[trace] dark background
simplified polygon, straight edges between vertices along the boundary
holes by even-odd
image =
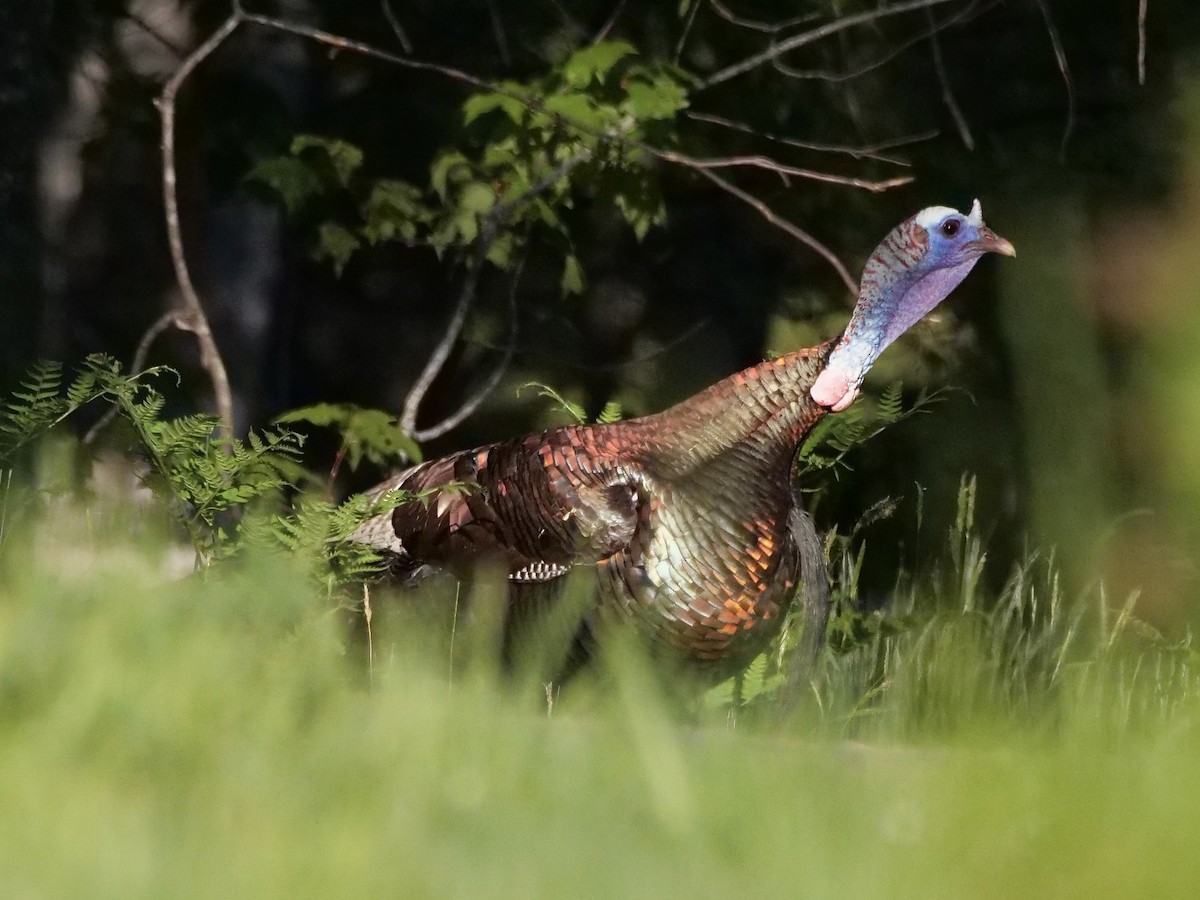
[[[801,141],[857,148],[927,134],[886,153],[906,164],[784,146],[691,120],[678,122],[679,147],[699,157],[764,152],[790,164],[871,179],[911,173],[914,183],[881,194],[753,170],[725,171],[728,178],[830,246],[854,273],[887,230],[925,205],[967,206],[979,196],[989,224],[1017,245],[1018,259],[983,262],[933,323],[922,325],[885,356],[872,383],[960,387],[939,404],[861,449],[819,502],[821,524],[847,527],[884,495],[903,498],[894,519],[870,526],[874,568],[863,577],[883,597],[899,563],[922,566],[942,541],[963,472],[979,476],[979,518],[994,558],[1017,559],[1032,545],[1055,547],[1074,591],[1103,578],[1112,597],[1141,588],[1140,614],[1165,628],[1185,624],[1195,607],[1200,406],[1200,303],[1199,7],[1192,3],[1151,0],[1146,7],[1144,84],[1139,82],[1138,0],[961,0],[848,29],[691,97],[691,108]],[[398,410],[443,329],[461,281],[462,260],[394,245],[358,254],[340,276],[310,256],[311,234],[245,176],[258,160],[284,152],[297,132],[341,137],[366,151],[365,171],[425,183],[433,154],[465,140],[460,109],[470,89],[435,73],[418,73],[247,24],[187,81],[178,105],[180,202],[188,259],[234,381],[239,428],[263,425],[284,410],[323,400]],[[11,387],[39,356],[71,362],[98,350],[128,360],[145,329],[177,298],[163,218],[159,119],[152,100],[184,57],[230,13],[226,2],[40,0],[0,7],[0,382]],[[520,290],[518,346],[509,375],[476,416],[424,448],[428,456],[556,422],[544,401],[515,389],[531,379],[551,384],[594,414],[615,397],[629,415],[657,410],[761,358],[836,334],[852,300],[824,260],[688,169],[661,165],[668,221],[639,241],[609,205],[583,198],[567,214],[588,283],[582,297],[560,296],[561,254],[534,243]],[[396,0],[390,5],[417,57],[489,78],[533,79],[612,23],[609,37],[630,40],[646,59],[672,59],[686,29],[679,65],[701,78],[767,47],[770,36],[734,17],[768,24],[811,13],[814,20],[778,32],[786,36],[878,4],[751,0],[699,6],[692,22],[676,3]],[[487,266],[466,334],[421,410],[424,424],[448,415],[488,373],[504,340],[508,277]],[[296,2],[247,7],[404,53],[379,1]],[[172,404],[180,411],[212,406],[189,334],[164,336],[150,356],[186,373]],[[313,443],[312,465],[327,465],[333,445]],[[345,489],[366,486],[377,472],[346,481]]]

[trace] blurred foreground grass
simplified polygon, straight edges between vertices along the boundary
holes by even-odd
[[[820,896],[1195,896],[1200,889],[1200,688],[1192,649],[1137,634],[1126,617],[1058,597],[1051,566],[1033,558],[991,597],[982,588],[983,548],[962,520],[940,571],[902,575],[889,618],[844,616],[797,709],[785,717],[774,694],[760,693],[736,711],[709,698],[686,709],[666,700],[636,658],[612,664],[605,682],[563,695],[550,717],[534,692],[503,687],[479,664],[450,671],[443,634],[414,633],[403,616],[377,619],[373,676],[344,620],[286,559],[248,560],[210,577],[172,581],[159,574],[163,545],[130,537],[109,522],[80,515],[41,524],[48,541],[8,539],[0,579],[0,890],[2,896],[451,896],[455,897]],[[846,544],[836,561],[839,597],[850,599],[859,545]],[[913,620],[919,605],[937,612]]]

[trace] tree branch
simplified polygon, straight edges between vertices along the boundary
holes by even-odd
[[[511,68],[512,60],[507,37],[495,0],[486,0],[493,31],[502,62],[506,68]]]
[[[510,363],[515,351],[518,329],[517,293],[525,262],[525,255],[522,253],[512,276],[509,293],[509,332],[501,359],[485,381],[475,393],[461,404],[458,410],[435,425],[410,433],[414,440],[422,442],[439,437],[456,427],[476,411],[483,402],[498,386]]]
[[[690,10],[684,27],[679,38],[674,51],[673,62],[678,65],[695,21],[699,8],[701,4],[701,0],[692,0],[692,6]]]
[[[234,432],[233,400],[228,374],[197,292],[191,279],[185,256],[179,216],[175,154],[175,105],[179,90],[198,65],[216,50],[236,29],[242,21],[241,8],[235,5],[233,14],[203,43],[186,58],[172,77],[168,80],[156,102],[161,118],[163,164],[162,179],[165,219],[172,262],[183,301],[183,309],[173,314],[172,324],[195,335],[200,349],[200,361],[212,383],[218,418],[230,438]]]
[[[592,44],[594,45],[606,40],[625,8],[627,0],[618,0],[616,7],[606,22],[596,34],[592,40]]]
[[[661,151],[660,158],[699,170],[739,167],[759,168],[786,176],[790,175],[819,181],[856,187],[877,193],[910,183],[915,179],[907,175],[883,180],[868,180],[786,165],[761,155],[748,155],[719,158],[696,158],[671,151]]]
[[[401,427],[417,440],[426,432],[417,428],[416,423],[421,402],[444,366],[460,334],[475,296],[481,270],[498,232],[500,224],[518,207],[542,194],[578,165],[591,156],[590,151],[583,150],[570,157],[520,195],[493,207],[484,217],[474,255],[466,273],[455,309],[441,338],[431,354],[417,381],[407,394],[400,419]],[[445,431],[437,431],[429,437],[436,437]],[[432,431],[441,426],[433,426]]]
[[[846,268],[834,253],[825,245],[807,232],[781,217],[760,200],[729,182],[709,169],[699,168],[698,172],[727,192],[754,208],[768,221],[812,249],[824,258],[835,270],[852,295],[857,294],[858,286]]]
[[[986,4],[981,0],[972,0],[968,7],[947,17],[944,21],[939,23],[934,20],[931,8],[925,10],[930,24],[929,28],[904,40],[879,57],[856,68],[841,72],[833,72],[821,70],[799,70],[788,65],[780,58],[773,59],[772,64],[776,71],[790,78],[806,80],[817,80],[832,83],[841,83],[855,79],[881,68],[899,57],[906,51],[926,40],[935,40],[938,33],[982,14],[1002,0],[992,0]]]
[[[960,2],[960,0],[909,0],[899,4],[849,16],[844,16],[817,28],[809,30],[772,44],[768,49],[718,71],[702,81],[692,90],[697,93],[752,70],[775,59],[781,55],[853,27],[874,22],[884,18],[949,2]]]
[[[1144,85],[1146,80],[1146,24],[1148,0],[1139,0],[1138,7],[1138,18],[1137,68],[1139,85]]]
[[[844,154],[856,159],[870,159],[901,166],[910,166],[908,161],[897,157],[884,155],[881,151],[909,145],[933,139],[940,133],[936,130],[886,140],[863,146],[847,146],[803,141],[758,130],[742,122],[688,109],[684,114],[688,118],[751,135],[769,141],[809,151]]]
[[[820,13],[808,13],[775,23],[768,23],[739,16],[717,0],[710,0],[710,6],[717,15],[729,22],[739,27],[772,35],[776,35],[780,32],[814,20],[820,17]]]
[[[1065,159],[1067,146],[1074,129],[1075,113],[1075,101],[1073,83],[1063,46],[1058,31],[1044,0],[1035,0],[1044,18],[1054,54],[1065,86],[1067,103],[1067,116],[1060,144],[1060,161]]]
[[[940,42],[936,28],[931,30],[930,35],[932,57],[935,69],[941,88],[941,96],[955,123],[963,142],[967,149],[973,151],[975,145],[968,123],[957,102],[950,85],[941,50]],[[932,10],[926,10],[927,14],[932,22]]]
[[[411,55],[414,51],[414,47],[406,31],[403,27],[391,6],[391,0],[381,0],[381,6],[383,14],[401,46],[406,53]]]

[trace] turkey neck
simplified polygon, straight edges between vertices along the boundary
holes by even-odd
[[[827,361],[834,342],[828,342],[816,347],[793,352],[738,372],[667,410],[638,420],[646,448],[652,451],[656,463],[674,477],[684,477],[733,454],[759,461],[767,469],[789,465],[800,442],[827,410],[813,402],[808,391]]]

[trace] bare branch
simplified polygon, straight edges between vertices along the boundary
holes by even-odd
[[[401,46],[406,53],[411,55],[414,51],[414,47],[406,31],[400,22],[391,6],[391,0],[381,0],[381,8],[384,15]]]
[[[1058,31],[1044,0],[1035,0],[1043,15],[1058,67],[1063,79],[1066,92],[1067,104],[1067,116],[1060,144],[1060,160],[1065,160],[1067,145],[1074,129],[1075,117],[1075,101],[1073,83],[1065,53]]]
[[[781,217],[760,200],[708,169],[698,168],[700,174],[714,183],[723,190],[754,208],[769,222],[811,248],[828,261],[852,294],[856,294],[859,288],[844,265],[828,247],[807,232]]]
[[[676,45],[673,58],[674,63],[678,65],[695,21],[699,8],[701,4],[701,0],[692,0],[692,4],[683,30]]]
[[[475,412],[483,402],[498,386],[510,363],[515,351],[518,329],[517,293],[524,267],[526,256],[521,254],[511,280],[509,295],[509,331],[501,359],[485,381],[473,395],[463,402],[457,411],[444,419],[439,423],[411,434],[415,441],[422,442],[436,438],[450,431]]]
[[[1138,35],[1137,68],[1139,85],[1144,85],[1146,80],[1146,24],[1148,0],[1139,0],[1138,9]]]
[[[196,335],[200,351],[200,362],[212,382],[217,414],[228,436],[232,437],[234,425],[232,392],[227,372],[197,292],[191,279],[185,256],[179,215],[175,158],[175,103],[179,90],[195,68],[217,49],[237,28],[243,19],[240,8],[235,5],[235,11],[210,37],[188,56],[165,85],[156,103],[161,116],[163,165],[162,178],[165,217],[171,257],[183,302],[183,309],[175,314],[173,324]]]
[[[925,8],[931,27],[906,39],[875,59],[854,69],[842,72],[832,72],[824,70],[803,70],[792,67],[779,58],[772,59],[773,68],[785,76],[796,79],[825,81],[831,83],[840,83],[853,80],[885,66],[919,43],[936,38],[939,32],[969,20],[990,9],[1003,0],[992,0],[986,3],[981,0],[973,0],[968,7],[948,17],[939,23],[934,20],[931,9]]]
[[[488,220],[481,231],[474,255],[465,275],[457,304],[442,336],[426,363],[420,375],[406,396],[400,420],[401,427],[411,436],[417,433],[416,422],[421,403],[436,378],[444,366],[461,331],[475,296],[480,273],[495,236],[496,227],[493,221]]]
[[[487,0],[487,5],[492,26],[501,59],[505,67],[511,67],[512,60],[507,37],[495,0]]]
[[[768,23],[743,17],[736,14],[718,0],[710,0],[710,5],[716,14],[732,24],[746,29],[774,35],[780,32],[814,20],[820,17],[821,13],[808,13],[776,23]]]
[[[441,338],[431,354],[417,381],[407,394],[400,419],[401,427],[416,439],[425,432],[417,428],[416,421],[422,401],[444,366],[461,332],[476,293],[480,273],[498,233],[500,224],[518,207],[544,193],[575,167],[591,156],[590,151],[584,150],[573,155],[521,194],[495,206],[484,216],[474,255],[466,273],[455,309]],[[445,431],[438,431],[434,437]]]
[[[950,2],[961,2],[961,0],[910,0],[895,5],[853,15],[844,16],[817,28],[809,30],[772,44],[766,50],[718,71],[693,88],[692,94],[697,93],[752,70],[779,57],[783,54],[815,42],[853,27],[874,22],[880,19]]]
[[[968,123],[955,98],[950,85],[941,50],[940,41],[937,34],[938,28],[932,28],[930,35],[932,56],[935,69],[941,88],[941,96],[957,127],[961,138],[968,150],[974,151],[974,141]],[[932,10],[926,10],[927,14],[932,24],[933,18]]]
[[[881,151],[932,140],[940,133],[936,130],[891,139],[864,146],[853,146],[807,142],[755,129],[744,123],[706,113],[689,110],[684,113],[688,118],[748,134],[773,142],[810,151],[844,154],[855,159],[870,159],[902,166],[910,166],[908,161],[897,157],[885,155]]]
[[[877,193],[910,183],[915,179],[911,176],[903,176],[877,181],[845,176],[781,164],[767,157],[759,155],[736,156],[721,158],[695,158],[672,151],[660,151],[656,154],[662,159],[699,170],[735,167],[754,167],[777,173],[784,177],[790,175],[819,181],[856,187]]]
[[[556,9],[563,21],[564,25],[581,38],[586,38],[588,35],[588,31],[578,20],[573,17],[560,0],[549,0],[550,4]]]
[[[162,33],[163,32],[138,13],[132,10],[126,10],[124,14],[127,18],[158,43],[182,60],[187,54],[186,48],[182,47]]]
[[[418,60],[388,52],[368,44],[323,31],[294,24],[284,20],[258,14],[241,13],[242,21],[290,34],[340,49],[416,71],[433,72],[479,89],[501,93],[529,104],[529,98],[507,90],[487,80],[452,67]]]
[[[604,41],[608,37],[625,8],[627,0],[618,0],[616,7],[606,22],[593,38],[592,43],[594,45]]]

